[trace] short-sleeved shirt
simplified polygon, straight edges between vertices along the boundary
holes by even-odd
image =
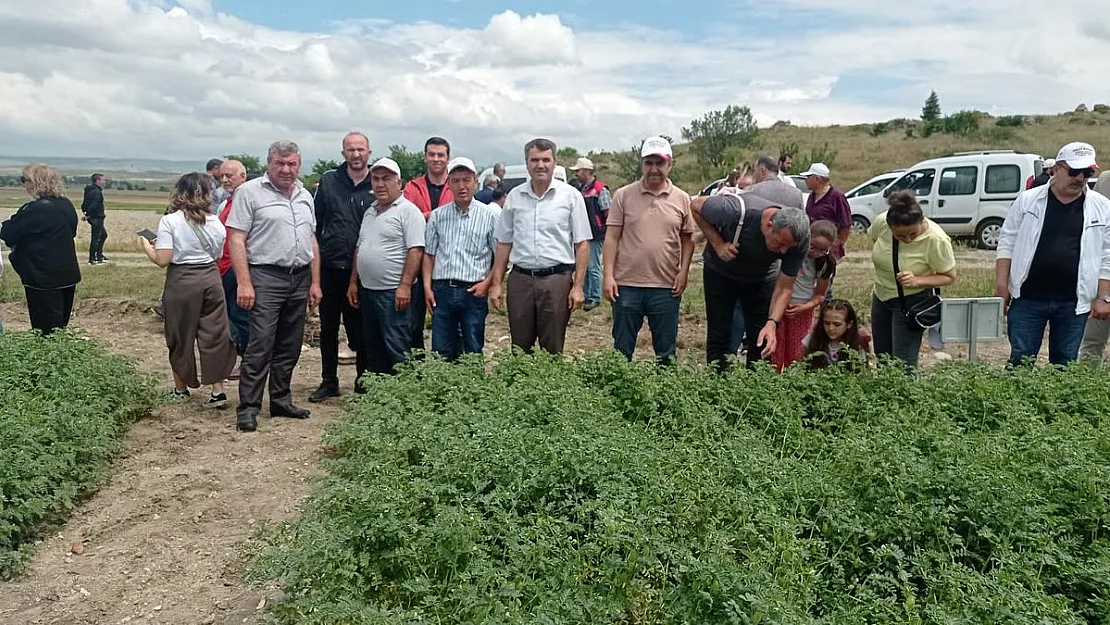
[[[247,232],[246,244],[248,263],[252,265],[274,265],[282,267],[297,268],[310,264],[314,256],[313,246],[316,224],[313,197],[298,180],[291,197],[287,197],[270,182],[267,173],[260,177],[243,183],[235,192],[233,205],[226,222],[226,227]]]
[[[622,228],[613,275],[618,285],[651,288],[672,288],[680,268],[683,237],[691,237],[696,229],[691,212],[689,195],[668,181],[665,188],[657,192],[650,190],[641,180],[622,187],[613,195],[606,226]]]
[[[726,262],[720,259],[711,245],[706,246],[703,258],[705,267],[740,282],[770,282],[776,280],[780,272],[787,276],[796,277],[808,252],[809,244],[808,236],[784,254],[777,254],[767,248],[761,225],[762,215],[765,209],[776,205],[763,198],[744,193],[743,198],[745,204],[744,221],[737,247],[739,252],[732,261]],[[739,225],[741,205],[738,196],[727,194],[720,194],[708,198],[702,206],[700,214],[728,242],[732,241]]]
[[[833,278],[836,272],[837,263],[831,254],[814,259],[806,256],[796,277],[793,288],[791,299],[792,304],[803,304],[813,298],[816,293],[817,283],[822,280],[829,280]]]
[[[455,280],[465,282],[478,282],[484,279],[491,269],[496,245],[494,232],[501,213],[500,207],[488,205],[473,199],[466,212],[461,211],[455,201],[433,210],[429,218],[425,235],[425,253],[435,256],[432,280]]]
[[[361,285],[368,290],[384,290],[395,289],[401,282],[408,251],[412,248],[425,246],[425,220],[418,207],[410,201],[401,196],[390,205],[379,211],[377,201],[365,212],[359,234],[357,254],[357,267]]]
[[[769,178],[763,181],[753,184],[746,192],[772,202],[775,206],[805,209],[804,195],[791,180],[783,181],[777,178]]]
[[[565,182],[554,179],[542,198],[536,195],[530,183],[521,184],[508,193],[495,235],[498,242],[512,244],[510,262],[515,266],[531,270],[546,269],[559,265],[575,264],[575,244],[593,239],[588,219],[584,199],[580,192]]]
[[[950,238],[939,225],[926,218],[927,229],[910,244],[899,243],[899,270],[912,272],[916,276],[926,276],[949,272],[955,268],[955,258]],[[875,219],[868,232],[873,242],[872,258],[874,269],[874,294],[881,301],[888,301],[898,297],[897,284],[894,273],[892,252],[893,240],[884,212]],[[924,288],[904,288],[904,294],[911,295],[922,292]]]
[[[816,193],[811,193],[808,198],[805,209],[811,223],[820,220],[826,220],[831,222],[839,229],[846,229],[851,228],[852,224],[851,208],[843,192],[836,188],[830,186],[828,191],[820,199],[816,199]],[[844,256],[843,246],[836,241],[832,251],[834,257],[838,260]]]
[[[173,250],[171,264],[180,265],[204,265],[215,262],[220,258],[226,237],[226,229],[217,216],[208,214],[204,225],[194,223],[196,231],[190,225],[182,211],[176,211],[160,218],[154,247],[159,250]]]

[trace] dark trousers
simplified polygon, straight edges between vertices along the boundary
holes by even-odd
[[[320,343],[322,374],[322,384],[339,387],[338,371],[339,327],[341,318],[345,329],[349,347],[356,352],[356,376],[360,376],[366,369],[362,345],[362,318],[358,309],[351,306],[347,299],[347,292],[351,270],[321,268],[321,288],[323,296],[319,306],[320,322]]]
[[[292,373],[300,357],[307,306],[308,291],[311,283],[311,272],[307,266],[291,271],[275,267],[254,265],[249,268],[255,294],[255,303],[250,312],[250,341],[241,362],[239,391],[240,395],[239,413],[249,409],[259,410],[268,379],[270,405],[288,407],[292,404],[290,386]]]
[[[670,288],[654,288],[619,286],[617,298],[612,307],[614,347],[630,360],[634,353],[639,332],[646,316],[652,337],[653,348],[658,362],[666,364],[675,358],[681,296],[675,296]]]
[[[91,228],[91,232],[89,252],[89,261],[95,261],[103,258],[103,248],[108,235],[104,225],[105,217],[87,217],[86,219]]]
[[[448,361],[457,360],[462,353],[482,353],[485,339],[485,324],[488,313],[488,297],[477,297],[468,291],[472,283],[456,283],[446,280],[434,280],[431,287],[437,304],[432,311],[432,350],[441,355]]]
[[[369,372],[379,374],[395,374],[395,367],[406,359],[411,349],[411,328],[409,310],[397,311],[395,305],[396,289],[382,290],[369,290],[359,286],[359,302],[363,325],[362,336],[366,362]]]
[[[250,312],[238,306],[237,301],[237,279],[233,270],[229,269],[221,278],[225,299],[231,337],[236,347],[236,352],[241,358],[245,353],[250,339]]]
[[[572,287],[573,277],[571,273],[559,273],[541,277],[533,277],[520,271],[513,270],[509,275],[507,282],[507,308],[512,344],[528,353],[532,352],[537,341],[540,348],[554,354],[561,354],[564,348],[567,324],[570,317],[569,294]]]
[[[35,330],[39,330],[45,335],[51,334],[55,329],[67,327],[70,320],[76,286],[71,286],[58,289],[38,289],[25,287],[25,293],[31,327]]]
[[[422,279],[417,278],[411,289],[411,301],[407,312],[410,320],[410,346],[412,350],[423,351],[425,347],[424,338],[424,333],[427,309]]]
[[[1034,300],[1019,298],[1012,301],[1007,317],[1007,327],[1011,348],[1010,365],[1019,365],[1026,359],[1036,359],[1042,344],[1046,325],[1049,330],[1049,362],[1054,365],[1065,365],[1076,360],[1086,327],[1089,314],[1076,315],[1076,300]]]
[[[891,356],[905,363],[911,371],[918,366],[923,330],[915,330],[908,325],[897,297],[883,302],[873,295],[871,309],[871,328],[873,345],[876,356]]]
[[[733,320],[737,303],[742,307],[745,327],[745,343],[747,350],[747,363],[749,367],[761,359],[761,349],[757,344],[759,334],[766,324],[774,285],[774,281],[742,282],[724,275],[707,267],[703,272],[703,278],[707,323],[706,351],[707,363],[722,370],[728,366],[727,356],[733,335]]]

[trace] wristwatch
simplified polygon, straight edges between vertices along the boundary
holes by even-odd
[[[1103,303],[1105,303],[1110,304],[1110,295],[1106,295],[1099,298]]]

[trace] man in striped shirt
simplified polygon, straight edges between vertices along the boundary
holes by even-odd
[[[456,157],[447,166],[447,184],[454,201],[432,210],[426,229],[423,265],[423,281],[425,298],[432,311],[432,349],[451,362],[464,353],[483,353],[485,322],[488,311],[488,293],[491,283],[491,271],[496,245],[494,230],[501,212],[497,205],[487,205],[473,198],[477,185],[477,170],[470,158]]]

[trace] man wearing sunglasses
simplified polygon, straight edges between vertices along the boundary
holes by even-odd
[[[1088,193],[1087,181],[1098,169],[1094,147],[1086,143],[1074,142],[1064,146],[1057,155],[1049,184],[1025,191],[1018,196],[1005,219],[997,250],[995,291],[1008,308],[1008,333],[1011,346],[1010,365],[1017,365],[1028,359],[1036,359],[1042,345],[1045,326],[1049,328],[1049,362],[1055,365],[1063,365],[1076,360],[1088,318],[1099,320],[1110,319],[1110,200],[1098,193]]]

